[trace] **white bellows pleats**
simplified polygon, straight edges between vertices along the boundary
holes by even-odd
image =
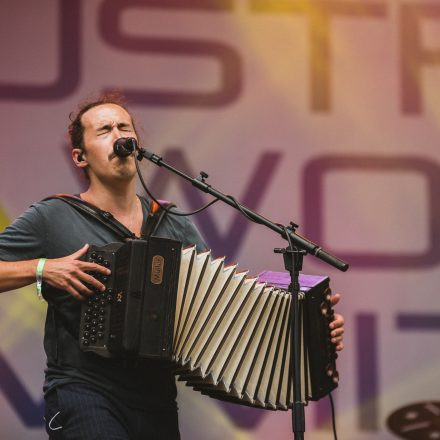
[[[198,255],[193,247],[182,251],[175,317],[173,352],[178,375],[191,386],[205,394],[222,399],[272,409],[288,409],[292,404],[290,332],[290,293],[258,282],[255,278],[246,278],[247,272],[236,272],[236,266],[224,266],[224,259],[212,259],[209,251]],[[309,377],[307,363],[303,359],[301,370],[303,399],[308,401],[307,384]],[[303,352],[303,334],[300,338]]]

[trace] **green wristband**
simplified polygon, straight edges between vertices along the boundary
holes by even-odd
[[[46,261],[46,258],[40,258],[37,265],[36,272],[36,285],[37,295],[40,300],[43,300],[42,291],[42,283],[43,279],[42,275],[44,266]]]

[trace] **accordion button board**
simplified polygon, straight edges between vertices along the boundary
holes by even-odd
[[[79,340],[81,349],[109,357],[137,357],[172,361],[175,365],[176,375],[190,387],[214,398],[261,408],[286,410],[292,407],[293,397],[291,354],[291,294],[285,290],[289,281],[272,280],[273,275],[257,278],[247,278],[247,272],[239,272],[236,266],[226,266],[224,259],[212,259],[210,252],[197,253],[194,247],[181,250],[181,243],[174,240],[151,237],[148,241],[132,240],[125,243],[112,243],[101,247],[91,246],[85,258],[110,268],[112,274],[108,277],[97,276],[106,286],[104,293],[97,292],[82,305]],[[337,354],[331,340],[329,324],[333,318],[328,277],[301,275],[300,315],[293,317],[301,322],[301,371],[295,373],[301,375],[301,394],[303,401],[317,400],[326,395],[338,385],[339,378],[336,366]]]
[[[83,351],[93,351],[104,356],[111,356],[107,349],[106,342],[109,338],[110,306],[114,299],[114,292],[115,276],[114,272],[117,252],[123,245],[123,243],[111,243],[103,247],[91,246],[84,258],[84,260],[110,268],[111,272],[111,276],[104,276],[98,273],[91,274],[105,285],[105,290],[101,292],[95,289],[91,286],[87,286],[95,293],[82,304],[80,328],[80,346]]]
[[[131,357],[136,356],[165,359],[171,358],[172,336],[172,323],[174,319],[174,306],[181,249],[181,242],[168,239],[160,239],[152,237],[148,242],[143,240],[132,240],[125,243],[111,243],[101,247],[91,246],[85,256],[86,261],[95,262],[111,269],[111,276],[105,277],[99,274],[93,275],[105,285],[105,291],[101,292],[97,291],[82,304],[79,338],[80,348],[84,351],[91,351],[105,357]]]

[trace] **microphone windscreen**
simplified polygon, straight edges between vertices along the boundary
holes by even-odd
[[[137,148],[137,142],[135,138],[121,138],[117,139],[114,143],[113,149],[115,154],[120,157],[126,157],[132,154]]]

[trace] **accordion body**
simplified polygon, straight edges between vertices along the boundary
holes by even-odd
[[[79,340],[81,349],[109,357],[117,356],[146,358],[173,361],[179,379],[195,389],[214,398],[267,409],[288,409],[292,407],[293,397],[291,354],[291,294],[285,290],[248,277],[246,272],[238,272],[236,266],[226,266],[223,259],[212,259],[210,252],[197,253],[194,247],[181,250],[181,243],[174,240],[152,237],[147,241],[135,240],[124,243],[114,243],[101,247],[91,246],[85,258],[110,267],[112,274],[107,278],[100,277],[106,285],[106,292],[94,294],[82,305]],[[304,402],[321,399],[337,386],[336,353],[330,338],[328,325],[333,315],[328,277],[300,276],[301,289],[299,314],[292,319],[300,319],[301,370],[294,374],[300,374],[302,386],[301,395]],[[271,273],[264,273],[263,278],[271,278]]]

